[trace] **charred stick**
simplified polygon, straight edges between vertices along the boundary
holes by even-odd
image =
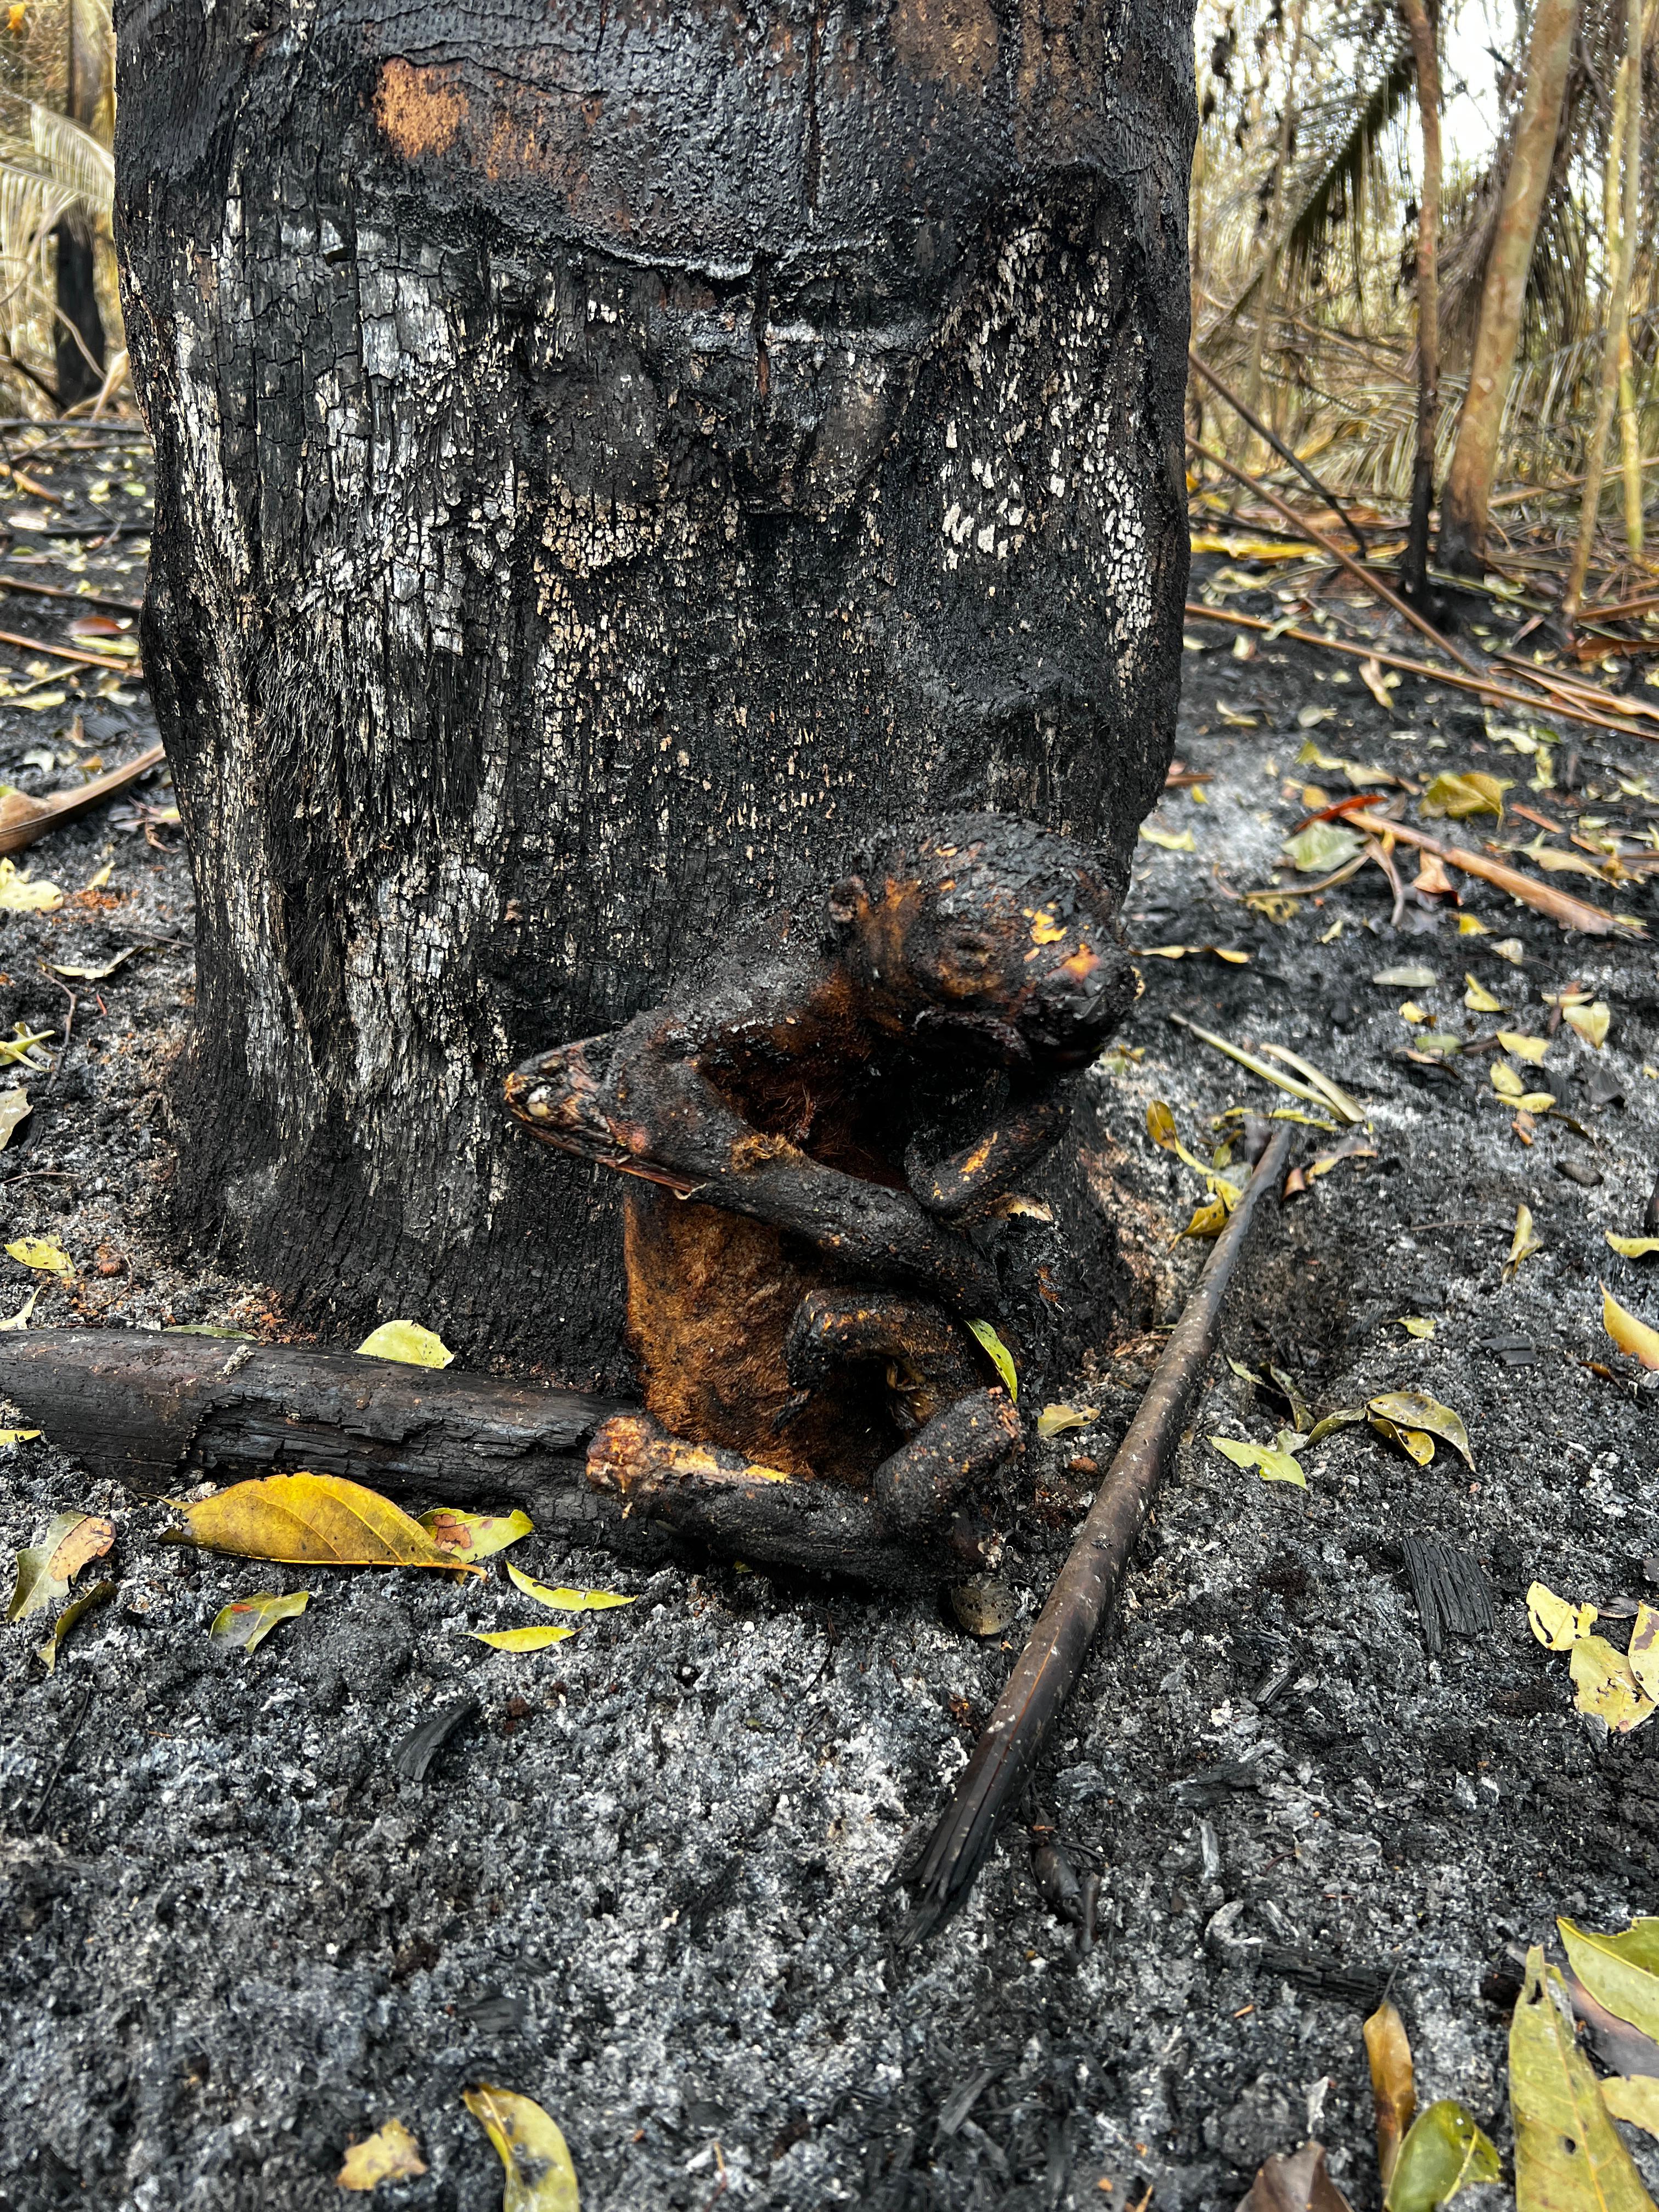
[[[1384,842],[1390,838],[1438,858],[1443,863],[1490,883],[1567,927],[1586,933],[1641,939],[1646,933],[1640,922],[1626,922],[1612,912],[1540,883],[1504,863],[1491,860],[1462,847],[1447,844],[1405,823],[1356,811],[1346,817],[1351,824]]]
[[[1224,1297],[1246,1241],[1258,1198],[1280,1181],[1291,1133],[1282,1126],[1271,1139],[1161,1356],[1149,1389],[1073,1544],[1015,1668],[929,1843],[915,1878],[921,1893],[904,1939],[914,1943],[940,1924],[964,1900],[1004,1816],[1028,1784],[1054,1722],[1075,1686],[1099,1628],[1115,1602],[1132,1553],[1217,1341]]]
[[[1340,564],[1449,658],[1474,677],[1481,676],[1481,668],[1424,617],[1414,610],[1372,570],[1358,562],[1264,483],[1223,457],[1188,440],[1193,451],[1258,494]]]
[[[1489,702],[1514,704],[1590,726],[1651,739],[1651,733],[1608,714],[1565,703],[1554,696],[1534,696],[1496,678],[1478,678],[1364,644],[1359,644],[1231,610],[1188,601],[1183,607],[1186,617],[1286,639],[1362,661],[1375,659],[1379,665],[1417,677],[1425,682],[1473,692]]]
[[[1188,356],[1190,366],[1205,379],[1242,420],[1302,477],[1315,495],[1327,501],[1352,536],[1361,560],[1369,560],[1370,551],[1364,533],[1335,495],[1273,430],[1254,412],[1190,346]]]
[[[0,799],[0,856],[22,851],[48,832],[76,818],[118,794],[163,762],[163,748],[158,742],[121,766],[100,775],[78,790],[33,801],[18,793]]]

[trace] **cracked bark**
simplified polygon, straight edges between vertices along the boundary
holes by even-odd
[[[222,0],[210,10],[130,4],[121,27],[119,231],[136,386],[158,446],[158,501],[143,646],[197,869],[199,983],[179,1197],[188,1218],[310,1323],[341,1334],[394,1312],[418,1315],[469,1358],[514,1357],[592,1388],[623,1379],[616,1190],[597,1170],[539,1155],[501,1115],[498,1077],[535,1048],[617,1027],[745,909],[796,895],[873,824],[931,807],[1000,806],[1096,842],[1120,884],[1172,744],[1187,552],[1180,440],[1187,318],[1184,196],[1194,125],[1188,11],[1096,0],[893,0],[871,7],[562,4],[550,10]]]

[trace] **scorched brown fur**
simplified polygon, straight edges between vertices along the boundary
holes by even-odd
[[[622,1030],[538,1054],[507,1079],[511,1109],[540,1138],[629,1176],[625,1249],[630,1335],[652,1422],[595,1441],[594,1479],[624,1486],[648,1444],[659,1472],[672,1438],[693,1443],[681,1473],[737,1479],[745,1462],[869,1488],[886,1520],[919,1529],[944,1516],[963,1488],[1018,1447],[1018,1419],[962,1321],[998,1314],[994,1215],[1014,1179],[1050,1149],[1066,1125],[1070,1082],[1123,1016],[1134,985],[1116,935],[1116,897],[1081,847],[1018,818],[979,813],[879,836],[820,902],[755,921],[744,944],[704,963]]]

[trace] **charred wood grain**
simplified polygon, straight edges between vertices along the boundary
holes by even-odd
[[[631,1506],[589,1486],[585,1448],[599,1425],[627,1406],[544,1385],[337,1353],[138,1331],[32,1331],[0,1343],[0,1395],[93,1474],[149,1498],[168,1495],[205,1478],[225,1482],[299,1469],[337,1474],[373,1488],[412,1511],[442,1504],[472,1509],[524,1507],[541,1534],[648,1561],[738,1548],[749,1563],[805,1568],[889,1587],[927,1590],[965,1568],[947,1539],[930,1547],[896,1540],[866,1501],[828,1484],[789,1486],[764,1498],[757,1516],[752,1499],[646,1498]]]

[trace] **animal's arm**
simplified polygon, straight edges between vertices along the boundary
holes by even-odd
[[[1048,1152],[1063,1132],[1071,1110],[1071,1085],[1062,1078],[1051,1084],[1016,1091],[971,1142],[939,1161],[929,1164],[913,1145],[906,1158],[907,1180],[918,1202],[931,1215],[951,1221],[974,1219],[988,1211],[1018,1175]]]
[[[969,1316],[988,1316],[1000,1303],[994,1268],[966,1239],[931,1222],[912,1194],[863,1180],[813,1159],[784,1138],[756,1131],[736,1114],[690,1057],[654,1039],[637,1041],[626,1037],[612,1066],[608,1117],[611,1127],[626,1143],[635,1170],[693,1186],[697,1199],[775,1225],[884,1280],[914,1282]]]
[[[613,1031],[556,1048],[522,1064],[506,1079],[504,1091],[508,1107],[538,1139],[575,1157],[662,1183],[685,1195],[695,1187],[693,1178],[676,1176],[635,1155],[606,1109],[606,1085],[611,1057],[621,1033]]]

